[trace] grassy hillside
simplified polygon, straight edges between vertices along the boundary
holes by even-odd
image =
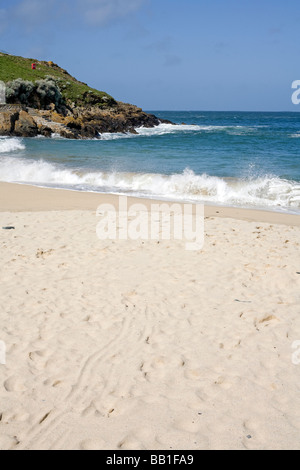
[[[94,105],[98,105],[102,107],[109,106],[116,104],[115,100],[111,96],[104,92],[94,89],[72,77],[68,72],[51,62],[41,61],[0,53],[0,81],[7,82],[20,78],[26,80],[33,81],[46,78],[50,76],[58,80],[58,85],[67,104],[75,103],[76,106]],[[36,63],[36,70],[31,69],[31,63]]]

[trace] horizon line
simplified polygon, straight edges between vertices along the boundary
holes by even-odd
[[[168,109],[149,109],[145,108],[143,109],[147,112],[220,112],[245,113],[300,113],[300,108],[298,111],[286,110],[279,110],[275,111],[265,110],[256,110],[258,111],[250,110],[213,110],[205,109],[207,110],[201,109],[183,109],[179,110],[179,109],[174,110]]]

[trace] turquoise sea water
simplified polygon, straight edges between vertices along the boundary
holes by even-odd
[[[137,128],[138,135],[126,134],[102,134],[98,140],[69,140],[56,137],[27,139],[0,138],[0,180],[35,185],[86,191],[107,192],[180,201],[202,202],[232,206],[264,208],[300,213],[300,113],[194,112],[160,112],[152,111],[156,116],[176,122],[176,126],[163,124],[153,129]]]

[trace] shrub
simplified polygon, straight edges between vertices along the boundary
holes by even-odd
[[[63,98],[62,96],[56,80],[51,77],[47,77],[46,79],[37,80],[36,83],[29,81],[23,80],[19,78],[8,83],[6,89],[6,97],[7,103],[14,103],[41,108],[46,108],[53,103],[55,107],[59,107],[64,104]]]
[[[48,79],[44,79],[36,81],[37,88],[36,92],[39,97],[42,107],[46,107],[53,102],[57,108],[62,104],[63,99],[60,91],[55,81],[51,78],[46,78]]]
[[[18,103],[25,104],[31,102],[33,93],[34,93],[35,87],[34,83],[29,81],[23,80],[20,78],[8,83],[6,89],[6,95],[7,103]]]

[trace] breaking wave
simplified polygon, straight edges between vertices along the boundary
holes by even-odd
[[[204,174],[198,175],[189,169],[185,169],[182,173],[169,175],[150,173],[138,173],[87,171],[71,170],[57,164],[33,160],[17,159],[2,155],[0,162],[0,180],[8,182],[16,182],[43,186],[95,192],[106,192],[143,197],[166,199],[180,201],[203,202],[245,207],[265,207],[278,210],[282,209],[300,212],[300,183],[283,179],[270,175],[260,177],[244,179],[215,177]]]
[[[140,127],[135,129],[136,134],[129,133],[103,133],[98,135],[101,140],[112,140],[129,138],[144,137],[160,136],[168,134],[199,132],[207,133],[224,132],[234,135],[240,135],[255,132],[257,129],[257,127],[264,127],[262,126],[253,127],[247,126],[225,126],[203,125],[172,124],[166,124],[162,123],[157,126],[152,128]]]
[[[22,143],[22,139],[17,138],[13,137],[14,138],[6,137],[0,137],[0,154],[15,152],[16,151],[25,149],[25,145]]]

